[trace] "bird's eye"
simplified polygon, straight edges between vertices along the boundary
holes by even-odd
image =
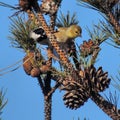
[[[78,31],[76,31],[74,32],[78,34]]]

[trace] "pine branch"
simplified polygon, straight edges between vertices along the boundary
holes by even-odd
[[[104,0],[77,0],[79,4],[84,6],[85,7],[89,7],[87,8],[93,9],[99,11],[103,13],[105,13],[112,10],[112,8],[120,1],[118,0],[109,0],[111,1],[107,0],[102,1]]]
[[[46,96],[44,96],[44,110],[45,116],[45,120],[51,120],[52,118],[51,119],[52,106],[52,96],[49,96],[46,100]]]
[[[56,83],[56,85],[52,88],[51,89],[47,95],[46,98],[47,100],[51,95],[52,97],[52,95],[55,91],[60,85],[60,83]]]
[[[113,94],[110,90],[109,92],[109,96],[105,94],[104,94],[107,101],[111,103],[115,106],[116,106],[116,109],[118,107],[119,95],[117,95],[116,90]]]
[[[118,34],[120,38],[120,25],[119,20],[120,22],[119,18],[120,14],[119,16],[119,12],[116,12],[119,11],[119,7],[117,7],[116,11],[114,5],[115,6],[119,5],[117,6],[119,6],[120,2],[119,4],[119,0],[113,0],[109,1],[107,0],[103,2],[102,0],[95,0],[97,1],[91,0],[78,0],[79,3],[84,5],[86,7],[96,10],[101,12],[107,21],[108,23],[112,25],[117,35]],[[119,45],[120,43],[118,38],[115,42]]]
[[[40,76],[37,78],[40,86],[42,90],[43,95],[45,92],[44,87],[45,87],[42,80]]]
[[[22,17],[18,17],[15,19],[11,19],[12,23],[11,22],[10,30],[11,36],[9,36],[9,38],[11,41],[11,43],[13,47],[23,49],[24,51],[31,50],[35,50],[36,44],[29,36],[31,30],[32,30],[36,27],[34,21],[32,22],[33,21],[29,21],[25,22],[25,19],[20,18]]]
[[[110,33],[108,31],[107,25],[105,30],[103,27],[104,26],[105,26],[104,22],[100,21],[97,25],[93,24],[93,28],[91,31],[87,26],[87,30],[91,39],[97,44],[99,45],[103,42],[107,40],[110,36]]]
[[[115,29],[110,23],[106,23],[102,21],[100,21],[101,25],[100,30],[103,31],[103,32],[107,37],[109,39],[115,44],[117,45],[115,46],[116,45],[111,45],[115,47],[116,47],[120,45],[120,36]]]
[[[108,17],[108,21],[114,28],[117,34],[118,33],[120,36],[120,27],[119,20],[118,22],[112,12],[109,12],[105,15]]]
[[[91,98],[97,105],[98,106],[109,116],[114,120],[119,120],[120,118],[120,110],[117,109],[116,106],[109,102],[104,99],[101,95],[97,93],[93,93],[91,97]]]
[[[33,1],[36,4],[30,4],[33,2],[29,1],[25,0],[27,1],[28,8],[23,8],[26,6],[21,6],[25,11],[34,10],[36,14],[32,13],[41,24],[47,35],[52,45],[56,50],[60,57],[61,62],[64,67],[64,71],[62,72],[63,76],[60,74],[55,75],[57,76],[53,76],[58,80],[55,80],[59,83],[57,84],[52,88],[51,87],[51,80],[52,76],[55,72],[59,73],[59,71],[55,71],[49,70],[53,68],[52,67],[50,63],[51,68],[46,70],[45,73],[46,77],[42,80],[40,76],[43,73],[39,73],[39,76],[37,76],[40,86],[44,95],[44,99],[45,109],[44,108],[45,116],[45,120],[51,120],[51,117],[52,95],[59,85],[63,86],[66,93],[63,98],[64,101],[66,106],[72,109],[76,109],[83,105],[90,97],[100,108],[112,118],[115,119],[120,119],[120,111],[112,104],[102,98],[102,97],[97,93],[103,91],[107,88],[109,87],[110,79],[108,78],[108,74],[107,72],[103,72],[102,67],[99,67],[97,71],[93,65],[91,65],[84,69],[83,73],[86,74],[81,77],[79,74],[79,67],[77,71],[76,71],[73,65],[69,60],[65,52],[64,52],[56,41],[56,38],[53,33],[55,22],[55,16],[53,16],[51,23],[51,30],[49,26],[48,26],[43,14],[38,7],[39,6],[37,2],[37,0]],[[101,9],[99,10],[103,13],[106,7],[107,6],[103,6],[103,4],[100,0],[93,4],[92,2],[93,8]],[[33,46],[23,46],[27,44],[20,41],[21,37],[21,35],[19,39],[17,42],[20,46],[21,48],[26,49],[31,49],[36,50],[33,48],[37,46],[31,47]],[[96,51],[91,53],[91,50],[89,54],[90,56],[92,53],[91,63],[95,63],[99,50],[97,45],[97,49]],[[51,10],[52,6],[49,11],[45,11],[47,13],[45,14],[53,15],[57,12],[59,5],[58,5],[56,10],[55,8],[55,3],[54,5],[54,9],[52,9],[54,11],[50,11]],[[67,19],[63,19],[66,25],[70,24],[74,21],[75,23],[74,16],[71,22],[68,14],[66,18]],[[26,28],[21,26],[18,26],[18,30],[17,37],[19,34],[19,30],[22,31]],[[76,54],[73,56],[77,59],[74,59],[75,65],[77,63],[75,60],[78,59]],[[90,41],[90,45],[86,44],[89,49],[91,44],[95,44],[94,43]],[[62,1],[51,1],[60,3]],[[111,9],[109,8],[104,12],[109,12],[107,11]],[[25,41],[29,39],[24,37],[22,40],[25,38]],[[50,2],[46,0],[42,2]],[[17,35],[15,31],[14,36]],[[51,56],[49,59],[51,63]],[[24,34],[29,35],[23,32],[23,36]],[[112,22],[115,20],[111,20]],[[22,30],[19,29],[23,28]],[[111,2],[110,5],[112,5]],[[14,26],[13,26],[13,27],[17,28]]]

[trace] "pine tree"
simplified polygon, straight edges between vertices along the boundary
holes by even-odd
[[[52,97],[54,92],[58,89],[65,91],[63,99],[65,106],[71,109],[77,109],[84,105],[84,104],[89,98],[93,100],[96,104],[98,106],[110,117],[114,120],[120,120],[120,111],[117,107],[112,100],[114,99],[110,96],[112,99],[106,99],[99,94],[109,87],[111,79],[109,78],[108,73],[103,71],[103,66],[96,68],[95,66],[96,60],[101,50],[100,45],[108,39],[112,39],[112,40],[116,47],[120,45],[119,39],[120,37],[120,4],[119,0],[105,0],[103,3],[103,0],[77,0],[79,4],[84,6],[98,11],[102,13],[107,22],[100,21],[99,25],[94,25],[92,32],[88,27],[88,31],[91,38],[85,41],[79,46],[76,45],[74,40],[64,43],[64,45],[57,42],[56,38],[53,33],[55,32],[55,27],[66,27],[70,26],[74,24],[79,24],[75,14],[71,16],[69,12],[65,16],[62,12],[58,18],[57,13],[61,4],[62,0],[42,0],[39,5],[38,0],[19,0],[19,7],[13,7],[4,3],[0,2],[0,5],[4,6],[11,7],[18,10],[18,14],[20,11],[27,13],[27,19],[23,19],[15,15],[15,18],[11,19],[12,23],[10,28],[11,36],[9,37],[13,46],[14,47],[22,49],[26,54],[23,60],[23,68],[27,75],[37,78],[44,97],[44,106],[45,120],[53,120],[51,115],[52,111]],[[37,47],[38,43],[32,39],[31,39],[29,35],[31,31],[40,27],[38,26],[42,26],[46,34],[49,39],[53,49],[48,45],[48,47],[43,49]],[[53,58],[60,64],[61,70],[53,66]],[[59,58],[55,58],[53,51],[54,48],[59,56]],[[49,16],[50,22],[47,22],[45,15]],[[51,82],[53,79],[56,85],[52,87]],[[47,58],[43,55],[42,51],[43,52],[47,53]]]

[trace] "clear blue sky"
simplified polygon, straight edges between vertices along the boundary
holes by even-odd
[[[3,120],[44,120],[43,101],[43,96],[41,92],[41,90],[36,79],[26,75],[24,71],[22,65],[18,70],[0,77],[0,88],[2,88],[7,89],[6,98],[8,98],[8,103],[3,112],[2,116]],[[70,110],[64,106],[64,104],[62,98],[63,93],[58,90],[57,90],[53,96],[53,104],[52,109],[53,107],[52,116],[52,120],[71,120],[75,120],[79,117],[83,120],[84,116],[85,117],[90,120],[111,120],[110,118],[101,111],[99,107],[98,107],[90,100],[77,110]],[[0,53],[1,57],[0,62],[0,69],[12,64],[23,58],[25,54],[22,52],[12,47],[11,46],[10,42],[7,37],[10,35],[9,31],[10,21],[8,18],[8,16],[12,15],[15,11],[10,10],[9,8],[5,8],[0,6],[0,16],[1,20],[0,25]],[[100,16],[98,12],[88,9],[84,8],[78,5],[77,4],[76,0],[70,0],[68,3],[68,0],[63,0],[62,5],[60,8],[61,11],[66,13],[68,10],[72,12],[70,13],[76,12],[78,17],[79,23],[83,30],[83,32],[80,44],[81,44],[83,40],[88,40],[89,38],[88,34],[85,28],[87,26],[89,26],[89,28],[92,28],[92,23],[98,23],[99,19],[103,19],[101,15]],[[102,65],[104,70],[109,72],[109,76],[116,76],[119,69],[119,65],[120,65],[119,61],[120,55],[119,49],[116,49],[110,46],[105,43],[105,44],[101,45],[102,49],[98,58],[98,62],[96,64],[97,67]],[[12,0],[3,0],[1,1],[12,5],[16,5],[18,1]],[[113,91],[114,93],[114,89],[111,85],[111,91]],[[103,93],[108,93],[109,89],[108,89]]]

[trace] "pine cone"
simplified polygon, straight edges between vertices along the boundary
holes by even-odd
[[[40,69],[36,67],[37,68],[33,68],[31,71],[31,76],[34,77],[38,77],[40,74]]]
[[[101,92],[105,90],[105,89],[109,87],[110,81],[110,79],[108,77],[108,72],[103,72],[102,67],[99,67],[97,71],[94,66],[92,66],[90,67],[86,70],[84,71],[86,71],[85,74],[86,79],[88,79],[89,85],[92,91],[97,92]]]
[[[47,73],[50,69],[50,67],[46,65],[42,65],[41,67],[40,65],[40,72],[43,74]]]
[[[24,11],[30,10],[31,12],[32,8],[36,11],[39,11],[39,7],[37,1],[39,0],[19,0],[19,5],[22,9]]]
[[[86,92],[81,89],[78,90],[75,90],[67,91],[63,97],[64,103],[66,106],[67,107],[69,107],[71,109],[76,109],[82,106],[83,104],[84,106],[84,101],[85,103],[88,99],[90,97],[85,95],[87,94],[83,94]]]
[[[96,44],[91,40],[87,41],[89,42],[85,41],[84,41],[82,45],[80,46],[80,50],[81,56],[86,57],[89,55],[91,55],[94,51],[95,49],[99,49],[99,46]]]
[[[33,70],[32,60],[31,62],[32,58],[33,60],[34,54],[33,52],[29,52],[23,59],[23,66],[24,70],[26,73],[26,74],[30,75],[31,73],[32,68]]]
[[[53,0],[43,0],[42,3],[42,5],[40,7],[41,11],[46,14],[52,14],[52,15],[56,13],[58,9],[59,5],[59,3],[57,3]],[[59,2],[60,2],[60,1],[59,0]]]
[[[97,71],[96,68],[94,66],[90,66],[90,67],[84,70],[84,72],[82,69],[82,74],[80,70],[80,73],[79,73],[81,77],[80,84],[78,80],[77,82],[73,80],[69,77],[64,80],[63,81],[62,86],[63,84],[63,89],[61,89],[66,91],[66,92],[64,96],[63,95],[64,104],[71,109],[76,109],[83,105],[85,101],[86,102],[90,97],[91,96],[91,92],[93,92],[93,91],[97,93],[103,91],[107,88],[108,88],[108,87],[110,83],[110,79],[108,77],[108,73],[103,71],[102,68],[103,67],[99,67]],[[81,83],[82,80],[82,85]]]
[[[29,9],[30,11],[31,7],[28,1],[29,0],[19,0],[19,6],[23,9],[21,10],[27,11]]]
[[[71,109],[76,109],[80,107],[85,103],[83,102],[86,102],[90,96],[89,86],[88,85],[88,81],[84,81],[81,87],[80,84],[73,81],[70,81],[72,82],[66,80],[67,83],[65,87],[64,85],[64,90],[66,90],[66,92],[64,96],[63,97],[64,103],[66,106],[67,107]]]

